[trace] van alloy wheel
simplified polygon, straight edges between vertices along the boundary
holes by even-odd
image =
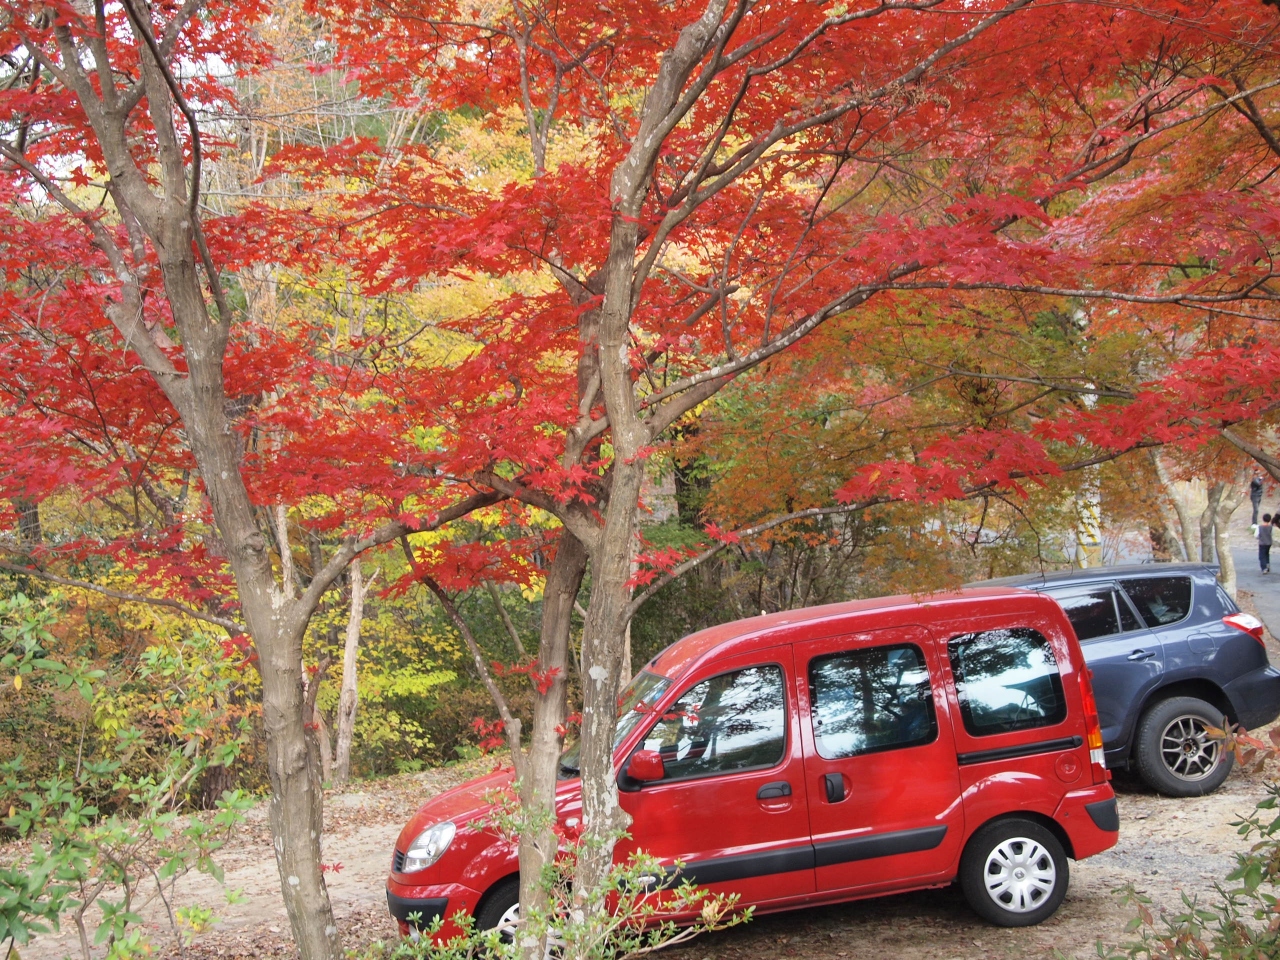
[[[513,941],[520,915],[519,902],[509,906],[503,913],[495,926],[501,935],[504,941]]]

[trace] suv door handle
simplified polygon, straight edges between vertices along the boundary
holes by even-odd
[[[843,776],[838,773],[827,773],[824,778],[824,782],[826,798],[829,803],[837,803],[845,800],[845,790]]]
[[[1155,651],[1147,651],[1140,649],[1136,649],[1126,658],[1130,661],[1143,661],[1153,658],[1157,655]]]
[[[779,799],[783,797],[788,797],[792,795],[792,789],[788,781],[776,781],[762,785],[757,794],[757,800],[764,800]]]

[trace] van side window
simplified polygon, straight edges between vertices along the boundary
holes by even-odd
[[[1190,577],[1146,577],[1120,581],[1124,590],[1132,600],[1148,626],[1152,628],[1176,623],[1188,616],[1191,607],[1192,587]]]
[[[948,651],[965,728],[970,735],[981,736],[1054,725],[1066,719],[1066,707],[1059,670],[1050,644],[1039,632],[1026,628],[1011,628],[957,636],[948,643]]]
[[[862,649],[812,659],[809,671],[815,741],[818,754],[825,759],[839,759],[872,752],[930,743],[937,737],[937,726],[927,667],[920,648],[910,644]]]
[[[699,682],[682,694],[646,735],[642,748],[661,753],[668,781],[771,766],[781,761],[785,750],[786,726],[782,670],[774,664],[735,671]]]

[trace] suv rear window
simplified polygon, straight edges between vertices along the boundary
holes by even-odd
[[[816,747],[821,758],[839,759],[878,751],[930,743],[937,737],[937,727],[927,667],[919,647],[909,644],[856,650],[815,658],[809,668]]]
[[[1172,624],[1184,619],[1190,613],[1192,594],[1192,586],[1190,577],[1146,577],[1121,581],[1122,586],[1146,622],[1148,628]]]
[[[957,636],[948,643],[948,650],[965,729],[971,736],[982,736],[1055,725],[1066,719],[1066,707],[1060,673],[1051,646],[1042,634],[1028,628],[1011,628]]]

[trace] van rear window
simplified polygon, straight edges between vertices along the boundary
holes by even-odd
[[[1059,669],[1050,644],[1043,635],[1029,628],[1010,628],[957,636],[948,643],[948,652],[956,685],[964,727],[971,736],[982,736],[1055,725],[1066,719],[1066,706]]]

